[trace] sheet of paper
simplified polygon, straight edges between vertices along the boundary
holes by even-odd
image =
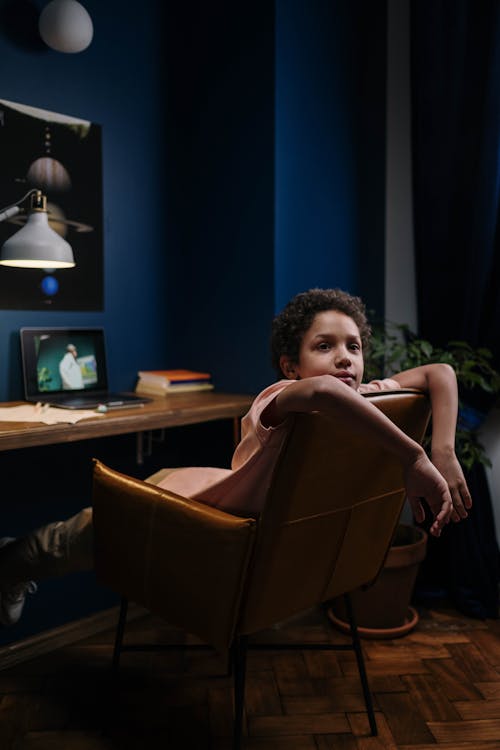
[[[69,423],[73,424],[90,417],[103,416],[98,414],[95,410],[73,410],[28,404],[18,405],[20,406],[4,407],[0,408],[0,422],[31,422],[44,423],[49,425],[60,423]]]

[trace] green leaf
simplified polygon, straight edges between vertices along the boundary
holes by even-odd
[[[500,374],[491,364],[492,353],[485,347],[475,349],[466,341],[451,341],[444,347],[434,347],[431,342],[421,339],[405,324],[398,324],[391,321],[386,321],[373,327],[373,336],[369,353],[366,358],[366,376],[370,379],[386,376],[400,370],[431,363],[443,362],[454,368],[461,393],[465,389],[480,389],[487,394],[500,393]],[[484,448],[478,440],[476,434],[462,430],[457,432],[456,441],[457,456],[465,468],[470,468],[476,463],[491,465]]]
[[[484,348],[479,348],[476,352],[487,359],[491,359],[493,355],[492,356],[492,352],[488,349]]]
[[[457,341],[453,340],[448,342],[448,347],[452,347],[462,349],[470,349],[470,345],[466,342],[462,341]]]
[[[426,357],[431,357],[433,352],[433,348],[429,341],[422,341],[421,344],[421,349],[423,353]]]

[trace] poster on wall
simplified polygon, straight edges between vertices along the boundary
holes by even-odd
[[[0,266],[0,309],[89,311],[103,309],[103,228],[101,127],[91,122],[29,106],[0,99],[0,211],[18,201],[33,188],[40,189],[47,199],[49,225],[71,245],[76,265],[71,269],[29,269]],[[27,221],[23,213],[0,223],[0,246]],[[22,207],[30,207],[27,201]]]

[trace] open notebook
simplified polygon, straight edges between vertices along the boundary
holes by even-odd
[[[64,408],[75,409],[87,409],[103,405],[108,408],[124,408],[130,406],[140,406],[151,399],[128,393],[114,393],[109,391],[108,386],[104,332],[102,328],[21,328],[20,335],[24,382],[25,399],[30,402],[41,402]]]

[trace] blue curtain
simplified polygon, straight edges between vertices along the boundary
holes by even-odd
[[[500,3],[496,0],[412,0],[411,14],[412,147],[413,151],[415,240],[419,315],[419,334],[440,346],[451,340],[466,340],[474,346],[485,346],[493,351],[496,367],[500,368],[500,231],[499,208],[500,166]],[[499,552],[495,534],[490,494],[482,467],[474,467],[467,477],[475,503],[468,521],[448,527],[440,540],[431,540],[419,584],[419,591],[446,593],[465,614],[480,617],[498,617]],[[483,409],[489,405],[479,400],[471,405]]]

